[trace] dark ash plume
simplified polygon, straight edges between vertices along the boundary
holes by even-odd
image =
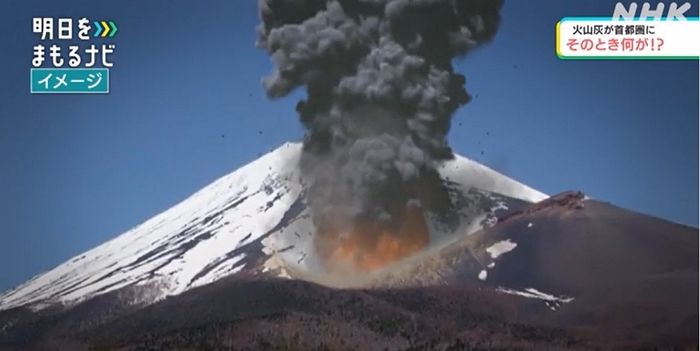
[[[355,217],[371,218],[391,225],[407,206],[434,206],[435,187],[439,180],[435,168],[438,163],[453,157],[446,138],[454,111],[471,99],[464,88],[465,77],[455,72],[451,63],[453,59],[492,39],[499,25],[501,0],[259,0],[261,24],[258,29],[257,45],[270,53],[275,68],[262,82],[270,98],[282,97],[299,87],[307,89],[307,99],[299,102],[297,108],[301,121],[307,130],[301,169],[310,181],[309,198],[316,221],[352,222]]]

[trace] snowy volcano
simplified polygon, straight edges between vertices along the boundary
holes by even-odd
[[[326,270],[313,242],[317,233],[306,200],[306,186],[297,169],[302,145],[289,143],[209,185],[168,210],[108,242],[78,256],[0,296],[0,350],[189,349],[284,349],[294,344],[303,349],[421,350],[428,349],[697,349],[698,313],[698,230],[694,228],[626,210],[572,191],[550,197],[460,155],[439,167],[440,177],[449,196],[449,212],[423,214],[429,234],[428,246],[368,272],[340,274]]]
[[[128,287],[139,292],[135,302],[148,303],[236,274],[263,274],[307,279],[335,286],[361,286],[369,281],[336,280],[323,275],[313,244],[315,229],[306,206],[304,181],[299,174],[297,165],[301,152],[301,143],[288,143],[223,177],[171,208],[109,241],[33,278],[12,290],[0,295],[0,310],[26,305],[39,308],[58,303],[69,305],[108,292]],[[453,160],[445,163],[438,169],[450,193],[453,208],[452,215],[440,217],[426,214],[430,232],[430,247],[445,245],[495,223],[498,213],[545,199],[546,195],[464,157],[458,156]]]

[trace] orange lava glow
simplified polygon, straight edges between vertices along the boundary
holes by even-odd
[[[330,271],[350,271],[369,272],[408,256],[424,248],[428,243],[429,237],[424,215],[421,209],[416,207],[408,207],[401,216],[400,224],[393,229],[365,220],[355,220],[350,230],[342,231],[330,229],[328,225],[321,233],[320,237],[323,242],[326,266]]]

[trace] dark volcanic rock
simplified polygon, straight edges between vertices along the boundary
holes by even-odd
[[[485,350],[518,348],[525,349],[568,349],[586,346],[585,340],[575,338],[559,328],[532,326],[511,322],[517,309],[518,297],[497,295],[471,287],[440,287],[405,289],[351,290],[332,289],[306,282],[289,280],[254,280],[224,279],[215,283],[195,289],[136,311],[127,309],[88,329],[66,330],[64,323],[77,317],[85,317],[91,308],[97,313],[112,303],[108,297],[88,305],[44,315],[39,330],[34,324],[8,330],[1,336],[0,350],[61,349],[84,350],[110,349],[129,350],[195,350],[322,349],[384,350],[465,349]],[[31,338],[16,338],[28,329],[34,329]],[[0,317],[3,322],[12,317],[12,313],[4,312]]]

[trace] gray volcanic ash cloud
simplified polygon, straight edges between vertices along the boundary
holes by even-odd
[[[321,232],[351,232],[358,227],[376,228],[365,232],[392,232],[400,238],[399,228],[405,226],[405,217],[419,213],[408,208],[435,209],[445,205],[440,195],[441,184],[435,168],[439,163],[454,156],[446,140],[451,118],[456,109],[470,100],[464,86],[466,77],[454,71],[451,61],[493,38],[499,24],[501,0],[259,0],[260,21],[256,45],[270,53],[274,67],[273,72],[262,81],[269,98],[283,97],[299,86],[306,89],[307,98],[298,103],[297,110],[306,131],[301,165],[302,171],[309,182],[308,197],[314,219]],[[367,247],[378,245],[375,233],[367,237]],[[372,225],[358,225],[358,220],[369,221]]]

